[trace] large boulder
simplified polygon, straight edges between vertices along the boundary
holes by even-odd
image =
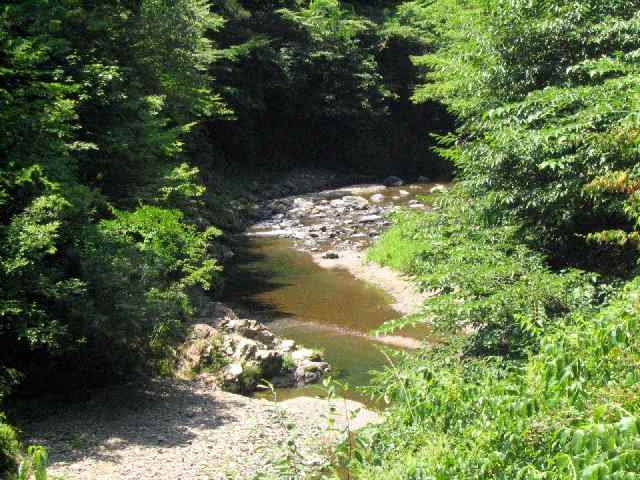
[[[212,302],[206,306],[206,317],[204,322],[191,325],[188,331],[186,340],[180,350],[178,361],[178,375],[183,378],[191,378],[195,375],[206,384],[219,384],[223,389],[240,393],[249,393],[255,390],[261,379],[270,380],[275,386],[290,387],[316,382],[328,371],[329,367],[323,360],[321,353],[310,349],[298,347],[293,340],[281,339],[276,336],[265,326],[254,320],[239,318],[231,309],[217,302]]]
[[[365,198],[360,196],[343,196],[342,199],[343,204],[347,207],[358,210],[366,209],[369,205],[369,201]]]
[[[388,187],[398,187],[404,185],[404,181],[400,178],[396,176],[388,176],[383,182],[384,185]]]
[[[324,362],[313,361],[305,360],[296,367],[295,374],[295,379],[298,386],[302,386],[320,381],[325,374],[331,369],[328,363]]]
[[[279,375],[282,373],[284,362],[284,358],[282,353],[274,350],[258,350],[255,354],[255,360],[260,366],[262,374],[265,378],[271,378]]]
[[[253,340],[236,334],[231,334],[225,340],[225,350],[228,354],[230,353],[233,358],[237,360],[250,360],[255,358],[255,355],[261,346],[259,343]]]

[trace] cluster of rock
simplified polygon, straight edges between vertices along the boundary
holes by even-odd
[[[276,387],[295,387],[317,382],[330,370],[329,364],[324,361],[320,352],[299,346],[292,340],[279,338],[258,321],[239,318],[233,310],[218,302],[208,305],[207,314],[189,328],[187,339],[181,349],[178,367],[179,376],[186,377],[198,376],[202,380],[221,386],[224,390],[240,393],[249,393],[256,390],[261,381],[267,380]]]
[[[429,186],[427,191],[418,192],[421,186],[417,185],[399,189],[404,183],[399,177],[389,177],[383,185],[378,185],[355,188],[351,191],[343,189],[323,191],[312,195],[286,197],[271,201],[263,206],[264,218],[253,227],[249,234],[255,236],[289,238],[297,241],[297,247],[304,251],[315,252],[324,252],[334,249],[344,250],[367,248],[391,223],[388,219],[389,214],[399,209],[401,203],[409,208],[422,209],[429,208],[424,203],[412,197],[417,193],[440,193],[447,188],[441,185]],[[337,255],[330,251],[325,255]]]

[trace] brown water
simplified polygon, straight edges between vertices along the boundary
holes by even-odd
[[[332,368],[334,377],[353,386],[363,386],[370,382],[370,370],[379,370],[386,364],[386,356],[380,351],[386,347],[367,334],[383,323],[400,316],[390,305],[393,299],[382,290],[356,278],[348,270],[320,268],[313,260],[311,256],[295,249],[293,241],[284,239],[246,237],[237,251],[236,264],[229,272],[225,301],[244,315],[264,321],[279,336],[292,339],[306,347],[321,349]],[[294,396],[320,394],[322,389],[312,386],[298,389],[278,390],[278,399],[283,400]],[[392,202],[402,205],[425,191],[428,185],[420,188],[404,187],[384,190],[389,202],[396,190],[406,189],[412,194]],[[422,329],[405,333],[413,337],[424,339],[426,331]],[[363,401],[362,396],[351,389],[347,396]],[[363,192],[362,196],[369,197],[374,193]]]

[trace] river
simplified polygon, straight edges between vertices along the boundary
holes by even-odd
[[[392,306],[394,299],[384,290],[356,277],[344,268],[324,268],[318,265],[310,254],[299,250],[300,243],[290,239],[246,236],[236,248],[236,260],[229,270],[225,302],[244,315],[265,322],[279,336],[292,339],[307,347],[322,350],[335,378],[352,386],[346,396],[361,401],[366,400],[356,388],[369,384],[372,370],[380,370],[387,361],[382,349],[400,347],[384,345],[368,334],[386,321],[402,316]],[[382,204],[385,211],[398,206],[405,206],[431,189],[434,184],[423,184],[382,190],[386,200]],[[303,388],[277,390],[279,400],[322,393],[318,386],[308,386]],[[417,328],[402,334],[421,340],[430,339],[428,328]],[[310,220],[306,214],[300,223],[307,225],[321,220]],[[366,190],[362,196],[369,200],[375,190]],[[342,222],[341,218],[328,218],[328,222]],[[362,187],[353,187],[357,192]],[[367,245],[359,244],[358,249]],[[397,195],[400,190],[404,195]]]

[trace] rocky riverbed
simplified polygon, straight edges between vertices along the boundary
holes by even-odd
[[[344,268],[358,278],[380,287],[394,298],[393,308],[403,315],[415,313],[431,293],[419,291],[413,282],[393,270],[367,261],[365,250],[392,224],[391,215],[402,208],[429,210],[433,208],[430,202],[436,195],[446,192],[448,187],[444,184],[431,182],[424,178],[418,183],[407,185],[398,177],[390,177],[382,184],[365,184],[325,190],[305,195],[293,195],[265,202],[256,210],[262,218],[248,229],[248,235],[261,238],[285,238],[293,240],[295,248],[311,254],[316,263],[325,268]],[[408,339],[380,338],[412,349],[420,343]]]

